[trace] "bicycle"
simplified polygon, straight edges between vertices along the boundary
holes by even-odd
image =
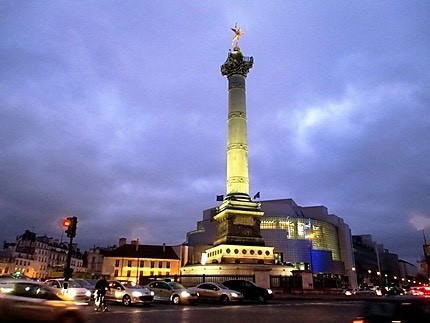
[[[104,312],[108,311],[107,303],[104,292],[103,295],[100,290],[97,290],[96,292],[96,296],[94,301],[95,303],[95,311],[99,311],[99,309],[103,311]]]

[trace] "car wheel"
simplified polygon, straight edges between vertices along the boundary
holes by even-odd
[[[224,305],[229,303],[229,297],[226,295],[222,295],[219,300],[220,303]]]
[[[179,295],[173,295],[172,300],[172,302],[176,305],[180,304],[180,299]]]
[[[262,303],[266,302],[266,300],[264,296],[260,295],[257,297],[257,301],[260,303]]]
[[[131,299],[129,295],[124,295],[122,301],[123,305],[128,306],[131,304]]]

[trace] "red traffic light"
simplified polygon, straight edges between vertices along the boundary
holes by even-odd
[[[71,222],[72,222],[70,218],[65,218],[67,219],[63,219],[62,223],[62,227],[68,228],[70,226]]]

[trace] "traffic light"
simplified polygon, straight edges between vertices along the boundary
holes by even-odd
[[[77,224],[77,217],[75,216],[71,217],[68,217],[63,220],[62,226],[66,228],[65,232],[67,235],[67,236],[72,238],[76,236]]]

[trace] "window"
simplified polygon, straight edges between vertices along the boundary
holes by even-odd
[[[158,266],[158,268],[162,268],[163,262],[161,261],[159,261]]]
[[[155,268],[155,263],[156,262],[152,261],[150,263],[150,268]]]
[[[127,277],[130,277],[131,275],[131,270],[127,270]]]
[[[128,260],[128,264],[127,267],[132,267],[132,260]]]
[[[114,271],[114,276],[117,277],[118,277],[118,271],[116,268]]]
[[[119,267],[120,261],[118,258],[116,261],[115,259],[115,267]]]
[[[139,268],[140,266],[141,268],[144,267],[144,261],[142,260],[140,260]]]
[[[170,267],[170,262],[166,262],[166,268],[169,269]]]

